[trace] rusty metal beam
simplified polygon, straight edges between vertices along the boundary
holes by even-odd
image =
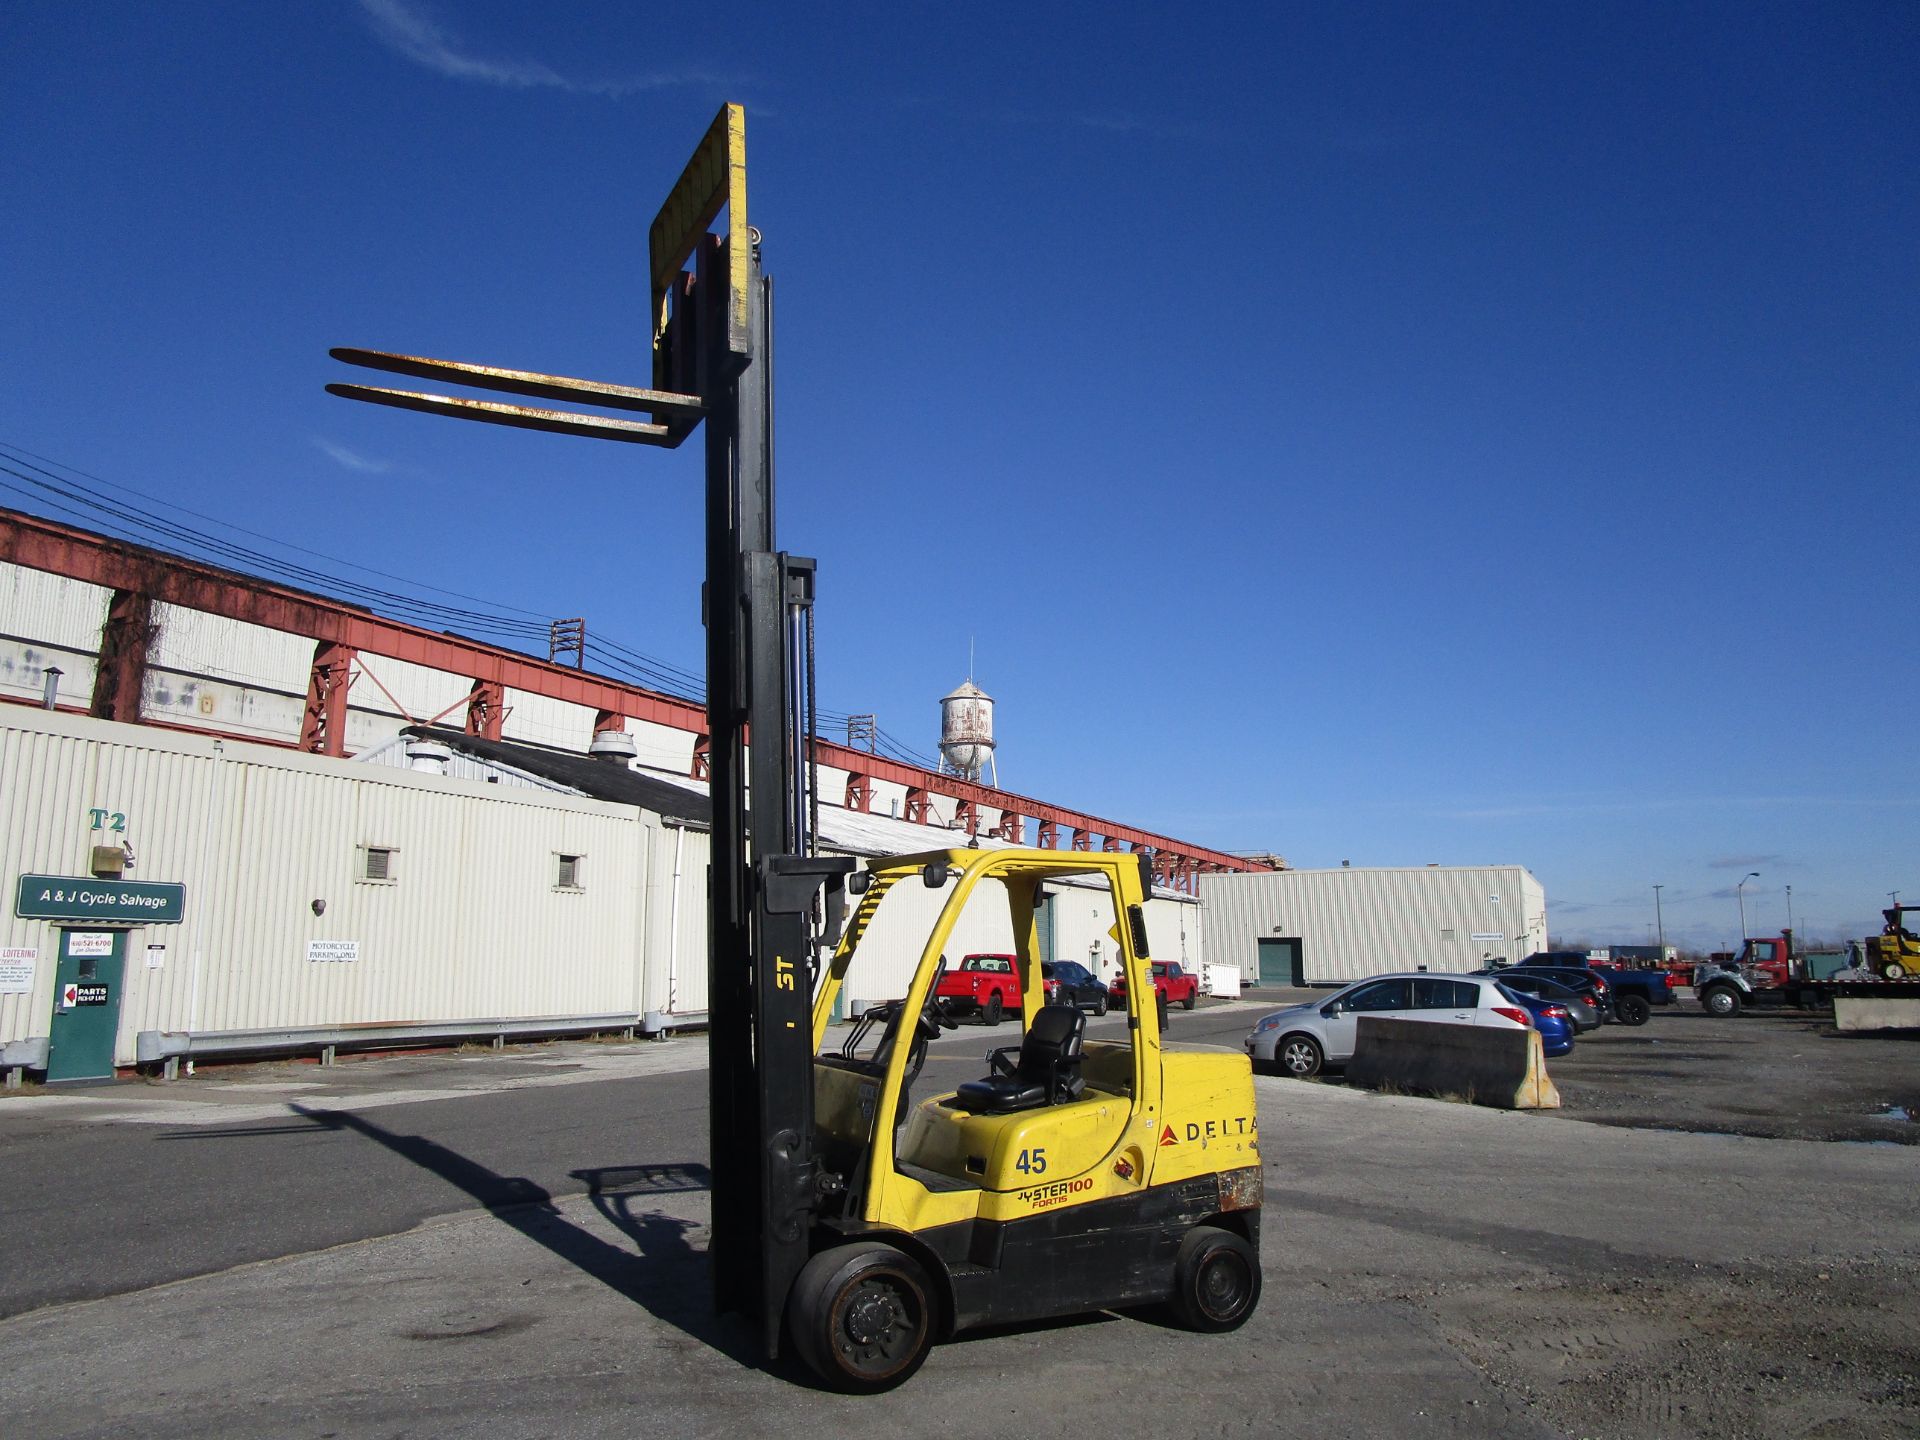
[[[299,746],[302,751],[339,757],[344,755],[346,706],[350,672],[356,653],[352,648],[322,640],[316,646],[310,673]]]
[[[469,640],[383,618],[364,608],[0,508],[0,560],[364,653],[392,658],[497,686],[501,697],[510,688],[695,735],[692,770],[696,778],[707,778],[706,714],[702,703],[672,697]],[[1040,843],[1052,849],[1065,829],[1072,849],[1085,850],[1093,833],[1190,859],[1197,873],[1267,869],[1257,862],[955,777],[943,775],[823,739],[813,745],[818,762],[906,789],[908,817],[924,821],[934,796],[1001,811],[1012,809],[1040,824]]]
[[[870,813],[873,793],[871,781],[867,775],[856,771],[848,771],[844,804],[846,809],[859,813]]]
[[[490,740],[501,740],[506,710],[504,688],[495,680],[476,680],[469,702],[465,728],[466,733]]]
[[[115,587],[102,628],[95,682],[89,713],[98,718],[134,723],[141,719],[141,705],[150,646],[158,631],[152,616],[152,596],[138,587]]]
[[[476,679],[695,733],[704,731],[704,707],[698,702],[665,696],[495,647],[386,619],[360,607],[52,523],[16,512],[0,510],[0,560],[113,588],[145,593],[155,600]]]

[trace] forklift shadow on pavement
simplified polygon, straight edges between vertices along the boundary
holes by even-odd
[[[758,1350],[748,1329],[714,1312],[707,1286],[707,1253],[690,1242],[696,1223],[642,1208],[648,1196],[706,1191],[710,1173],[700,1164],[611,1167],[570,1172],[586,1183],[597,1211],[636,1244],[638,1254],[609,1243],[566,1218],[546,1189],[522,1177],[505,1177],[431,1139],[392,1132],[352,1112],[309,1109],[295,1104],[292,1109],[316,1126],[359,1134],[462,1190],[496,1219],[654,1316],[746,1368],[761,1368]]]

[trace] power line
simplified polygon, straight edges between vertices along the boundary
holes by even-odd
[[[20,463],[37,461],[99,485],[158,504],[165,505],[196,518],[243,535],[368,574],[482,604],[500,604],[482,598],[407,579],[267,535],[159,498],[127,486],[120,485],[80,469],[32,452],[12,442],[0,441],[0,453],[13,452],[9,457]],[[548,617],[510,605],[500,605],[503,609],[512,610],[545,622]]]
[[[291,582],[407,622],[518,643],[523,653],[534,653],[529,642],[549,640],[552,619],[532,611],[399,576],[257,532],[42,456],[13,442],[0,440],[0,476],[1,489],[20,496],[35,506],[145,548]],[[603,674],[679,699],[701,703],[705,697],[705,674],[654,657],[589,629],[584,650]],[[311,559],[389,581],[407,589],[389,589],[227,539],[161,513],[173,512]],[[876,726],[875,752],[925,770],[939,770],[937,760]],[[843,728],[850,714],[822,709],[816,713],[822,725]],[[411,591],[423,591],[494,608],[478,609],[431,600]],[[113,500],[97,493],[103,489],[148,502],[154,509]]]

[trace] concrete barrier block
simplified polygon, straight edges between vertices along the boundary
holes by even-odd
[[[1355,1053],[1345,1069],[1348,1083],[1359,1088],[1385,1089],[1458,1098],[1476,1104],[1505,1109],[1559,1109],[1561,1100],[1546,1070],[1541,1038],[1537,1031],[1419,1021],[1367,1015],[1359,1018]]]
[[[1838,996],[1834,1000],[1836,1029],[1842,1032],[1872,1032],[1920,1030],[1920,998],[1892,997],[1872,997],[1862,998]]]

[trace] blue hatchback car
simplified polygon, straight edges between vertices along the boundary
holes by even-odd
[[[1544,1055],[1550,1058],[1570,1054],[1574,1047],[1575,1029],[1565,1005],[1500,985],[1501,993],[1527,1011],[1534,1027],[1541,1034]]]

